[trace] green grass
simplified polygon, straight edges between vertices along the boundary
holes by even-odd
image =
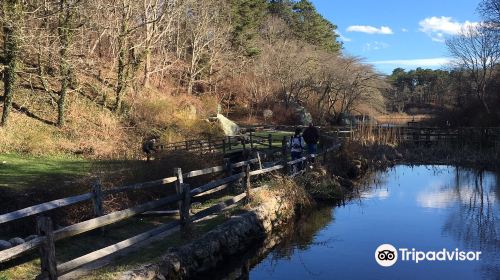
[[[12,191],[21,191],[29,189],[42,189],[54,191],[59,190],[64,190],[64,194],[71,194],[72,190],[78,193],[77,183],[75,181],[82,179],[87,179],[93,176],[98,176],[102,179],[107,178],[119,179],[125,183],[146,181],[164,177],[170,170],[165,170],[164,162],[160,161],[154,161],[149,164],[139,160],[92,160],[74,156],[62,156],[38,157],[13,154],[0,154],[0,189],[8,189]]]
[[[5,187],[15,189],[21,189],[33,186],[39,184],[43,184],[55,181],[63,181],[68,180],[86,175],[90,172],[92,164],[91,161],[76,157],[31,157],[12,154],[4,154],[0,156],[0,188]]]
[[[289,137],[294,134],[292,133],[294,132],[280,131],[269,132],[265,131],[258,131],[260,132],[255,132],[255,135],[263,137],[268,137],[269,134],[273,135],[272,136],[273,142],[279,142],[281,145],[281,142],[284,136]]]

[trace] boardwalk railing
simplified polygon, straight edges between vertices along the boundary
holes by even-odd
[[[98,181],[93,185],[92,192],[76,196],[59,199],[0,215],[0,225],[9,222],[26,217],[37,215],[37,237],[31,240],[0,252],[0,263],[6,262],[36,248],[40,248],[41,268],[41,273],[37,279],[55,279],[86,264],[117,252],[157,235],[184,227],[209,215],[219,212],[232,205],[250,197],[251,177],[281,170],[285,170],[285,175],[295,176],[307,171],[302,167],[321,156],[325,159],[326,154],[338,149],[340,145],[336,144],[316,155],[307,156],[293,161],[282,161],[270,167],[262,168],[262,163],[260,157],[242,162],[232,163],[226,160],[224,165],[183,173],[179,167],[174,170],[175,176],[152,181],[106,190],[103,190]],[[144,233],[135,236],[64,263],[57,265],[55,250],[55,241],[74,236],[112,224],[164,206],[178,204],[180,218],[176,221],[161,225]],[[171,184],[175,185],[176,194],[151,201],[126,209],[106,214],[102,212],[103,196],[134,190],[144,189],[156,186],[164,186]],[[93,201],[95,218],[77,223],[54,231],[52,222],[49,217],[41,215],[48,211],[83,202],[89,200]],[[191,199],[206,194],[221,191],[231,184],[238,181],[243,181],[246,191],[241,194],[199,212],[194,215],[190,215]],[[184,182],[184,179],[221,172],[228,175],[221,179],[215,180],[194,188]],[[259,167],[253,171],[251,165]],[[234,172],[239,169],[239,174]]]

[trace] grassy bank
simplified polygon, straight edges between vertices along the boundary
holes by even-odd
[[[42,156],[38,157],[32,156],[25,156],[17,154],[0,154],[0,188],[7,188],[19,191],[31,188],[37,185],[59,185],[65,181],[77,179],[89,175],[93,166],[96,162],[79,157],[63,156]]]

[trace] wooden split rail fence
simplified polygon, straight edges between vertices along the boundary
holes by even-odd
[[[464,145],[474,145],[478,147],[500,147],[500,127],[484,127],[486,128],[474,127],[446,128],[436,127],[403,126],[372,126],[358,125],[360,126],[339,128],[330,131],[339,139],[362,138],[372,137],[376,139],[391,139],[399,143],[408,144],[435,144],[440,143]]]
[[[160,144],[157,146],[160,151],[178,151],[180,150],[207,153],[212,152],[221,152],[225,154],[232,151],[241,150],[248,150],[246,149],[254,150],[260,148],[271,149],[273,148],[274,140],[272,134],[269,134],[265,136],[257,135],[252,132],[251,132],[238,136],[232,136],[213,138],[190,140],[165,144]]]
[[[103,190],[101,184],[97,181],[92,187],[92,192],[76,196],[59,199],[0,215],[0,224],[31,216],[37,215],[37,237],[29,241],[5,250],[0,251],[0,264],[16,258],[29,251],[39,247],[41,263],[41,273],[37,279],[55,279],[59,276],[66,274],[84,265],[117,252],[162,233],[188,226],[193,222],[223,210],[229,206],[244,200],[250,200],[251,179],[252,177],[284,169],[286,175],[295,176],[304,172],[309,162],[322,156],[325,162],[327,154],[339,148],[341,144],[336,144],[316,155],[308,156],[292,161],[284,159],[271,167],[263,168],[260,157],[242,162],[232,163],[226,158],[223,165],[183,173],[179,167],[174,170],[175,176],[148,182],[140,183],[107,190]],[[143,233],[61,264],[56,263],[55,242],[67,238],[97,229],[138,215],[145,212],[177,203],[180,216],[179,220],[162,225]],[[168,185],[175,184],[176,194],[151,201],[123,210],[105,214],[103,210],[103,198],[108,195],[128,191]],[[83,202],[92,200],[95,218],[77,223],[54,231],[52,220],[43,214],[49,211]],[[244,182],[245,192],[232,198],[201,211],[193,215],[190,214],[191,198],[222,190],[238,181]],[[195,188],[184,182],[185,179],[194,177],[222,172],[227,176],[224,178],[215,180]],[[253,171],[251,165],[259,167]]]

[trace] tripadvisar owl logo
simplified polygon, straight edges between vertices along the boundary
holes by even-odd
[[[375,259],[379,265],[383,266],[384,267],[389,267],[393,265],[397,262],[398,256],[397,249],[393,246],[390,244],[383,244],[378,247],[375,251]]]

